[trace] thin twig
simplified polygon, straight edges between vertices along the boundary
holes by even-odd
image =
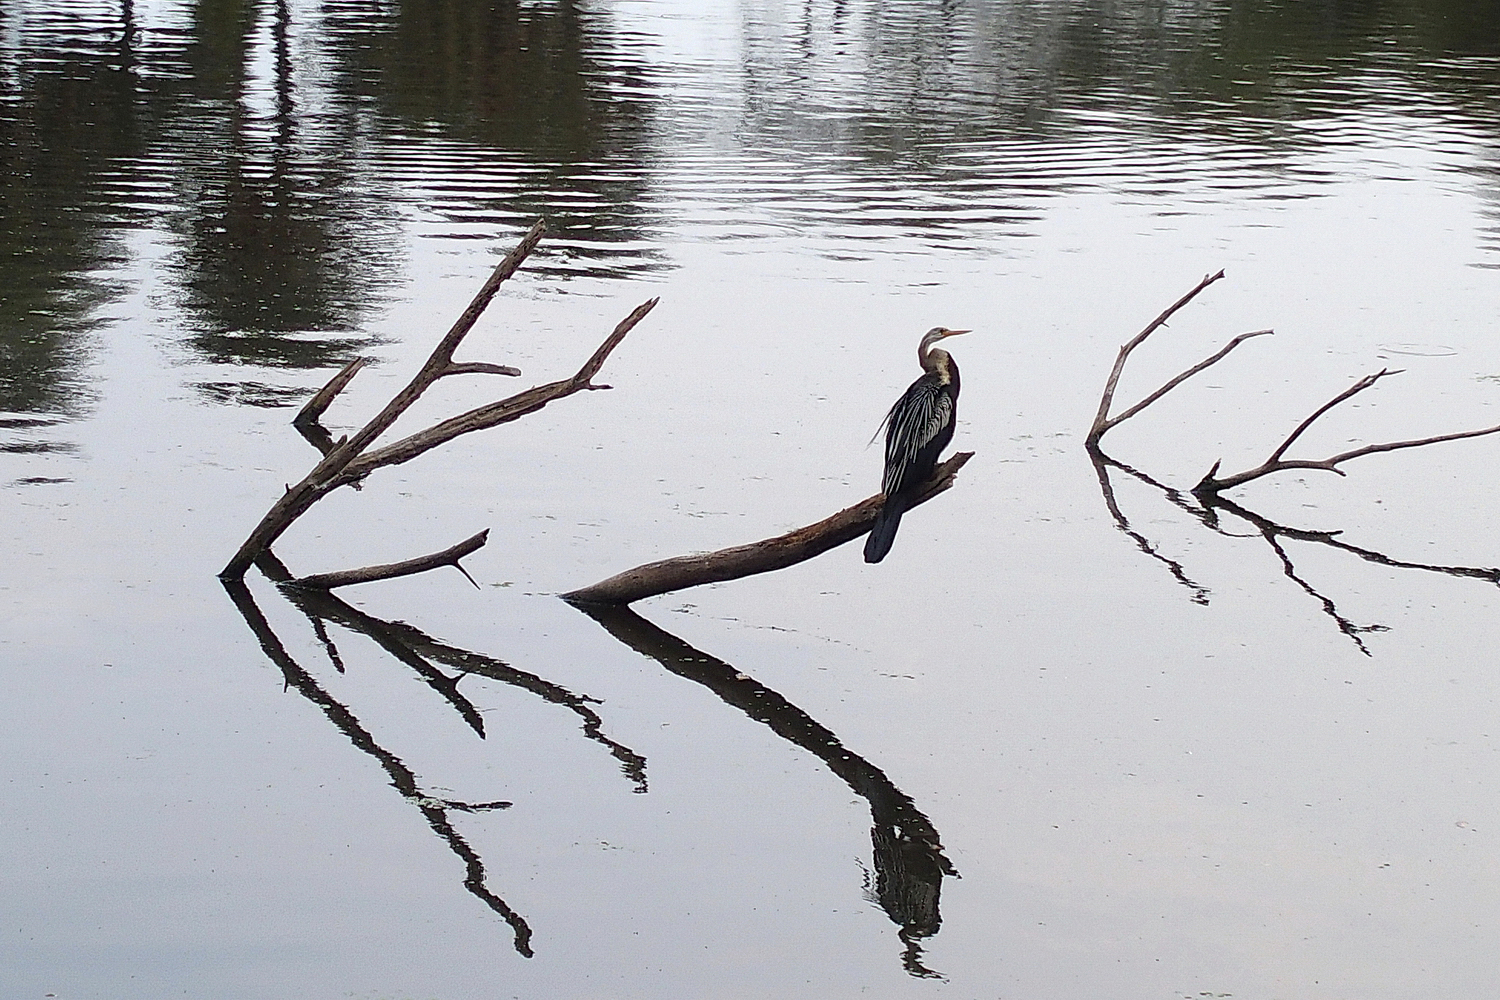
[[[404,463],[433,448],[464,434],[493,427],[539,410],[551,402],[582,390],[597,388],[590,381],[613,351],[636,324],[652,310],[659,300],[654,297],[634,309],[614,330],[581,368],[570,378],[531,388],[506,399],[484,405],[443,421],[350,461],[338,479],[338,484],[357,481],[377,468]]]
[[[1350,387],[1317,409],[1298,426],[1271,454],[1268,461],[1277,462],[1290,446],[1318,419],[1329,410],[1340,403],[1373,386],[1382,378],[1392,374],[1400,374],[1383,368],[1380,372],[1362,377]]]
[[[1417,439],[1367,445],[1320,460],[1286,460],[1280,456],[1319,418],[1334,406],[1371,387],[1382,377],[1400,372],[1384,370],[1365,376],[1310,414],[1259,466],[1221,478],[1217,475],[1221,462],[1217,461],[1192,492],[1200,496],[1211,495],[1277,472],[1295,469],[1331,471],[1340,476],[1347,474],[1337,466],[1344,462],[1366,455],[1500,433],[1500,425],[1482,429],[1457,432]]]
[[[869,532],[885,496],[877,494],[819,522],[770,539],[704,554],[676,557],[633,568],[592,585],[560,596],[574,605],[605,605],[628,604],[643,598],[698,585],[731,580],[781,569],[807,560]],[[912,508],[951,488],[957,473],[974,453],[961,451],[936,468],[932,476],[913,495]]]
[[[1253,337],[1274,334],[1274,329],[1264,329],[1237,335],[1217,353],[1202,361],[1171,379],[1158,389],[1122,413],[1105,421],[1098,429],[1097,434],[1090,432],[1090,442],[1096,445],[1100,437],[1111,428],[1135,415],[1192,376],[1206,369],[1224,358],[1242,342]]]
[[[342,476],[349,464],[398,419],[452,363],[452,355],[492,299],[501,284],[516,271],[538,244],[544,231],[544,221],[538,220],[512,251],[498,264],[472,301],[409,383],[373,418],[351,437],[341,438],[314,468],[296,485],[287,489],[257,525],[219,575],[221,579],[241,579],[258,556],[269,548],[291,524],[322,497],[350,479]]]
[[[1225,276],[1222,269],[1216,273],[1205,276],[1194,288],[1165,310],[1130,341],[1121,347],[1103,393],[1098,411],[1086,439],[1086,444],[1096,445],[1100,437],[1109,427],[1108,415],[1116,388],[1128,356],[1175,313],[1187,304],[1209,285]]]

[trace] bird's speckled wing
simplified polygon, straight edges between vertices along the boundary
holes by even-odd
[[[953,420],[953,398],[936,377],[924,376],[913,383],[893,407],[887,418],[886,461],[882,490],[888,497],[926,478],[935,466],[938,454],[951,436]]]

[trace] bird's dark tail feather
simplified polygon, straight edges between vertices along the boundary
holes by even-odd
[[[877,515],[864,547],[864,558],[867,563],[876,563],[882,560],[891,549],[904,509],[903,505],[888,500]]]

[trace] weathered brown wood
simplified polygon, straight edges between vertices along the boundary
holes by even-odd
[[[1275,333],[1270,328],[1237,335],[1221,350],[1169,380],[1156,390],[1117,416],[1108,419],[1091,430],[1085,442],[1095,448],[1103,434],[1118,424],[1140,412],[1183,382],[1221,360],[1246,339]]]
[[[287,489],[256,526],[219,575],[224,579],[239,579],[288,527],[322,497],[340,486],[355,484],[376,468],[404,462],[459,435],[491,427],[533,412],[554,400],[582,390],[606,388],[590,381],[627,333],[656,305],[656,298],[642,304],[621,322],[573,378],[540,386],[442,422],[371,453],[368,449],[436,380],[451,375],[481,373],[515,375],[520,372],[512,367],[482,362],[453,362],[453,354],[504,282],[539,244],[544,224],[539,220],[496,268],[411,381],[391,399],[379,413],[355,433],[333,442],[327,435],[309,436],[324,454],[322,460],[301,481]],[[317,418],[360,368],[359,362],[351,362],[307,404],[297,418],[306,426],[316,426]]]
[[[876,494],[819,522],[767,540],[707,553],[672,558],[633,568],[592,585],[561,595],[574,605],[619,605],[688,587],[734,579],[781,569],[807,560],[869,532],[885,496]],[[913,495],[912,508],[951,488],[958,472],[974,453],[961,451],[939,465],[927,482]]]
[[[452,354],[477,321],[501,285],[534,250],[544,233],[544,222],[540,219],[492,272],[473,299],[410,382],[392,398],[382,410],[351,437],[341,438],[305,478],[289,489],[266,514],[218,576],[222,579],[240,579],[255,560],[301,515],[335,487],[350,480],[341,477],[347,466],[390,426],[453,364]],[[329,383],[341,389],[358,369],[352,363]],[[330,401],[338,390],[327,392]]]
[[[355,358],[336,374],[316,393],[303,406],[293,421],[294,425],[300,426],[316,423],[338,395],[371,359],[361,356]]]
[[[522,374],[520,370],[512,366],[495,364],[484,362],[453,363],[438,374],[442,377],[465,374],[496,374],[510,376],[518,376]]]
[[[396,562],[308,576],[287,581],[282,585],[307,590],[328,590],[338,587],[406,576],[450,565],[459,570],[474,584],[473,578],[464,570],[459,561],[463,557],[473,553],[486,544],[489,529],[485,529],[472,537],[441,551]]]

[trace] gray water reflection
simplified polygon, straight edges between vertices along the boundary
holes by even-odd
[[[281,671],[286,684],[323,710],[328,719],[359,749],[376,759],[391,779],[391,784],[420,811],[433,830],[466,865],[464,887],[502,917],[513,931],[515,951],[531,958],[531,930],[525,919],[489,888],[487,871],[481,858],[452,824],[449,812],[477,813],[509,808],[513,804],[505,801],[470,803],[440,799],[425,793],[416,774],[396,754],[383,747],[350,710],[331,695],[289,653],[257,605],[248,587],[241,581],[225,581],[225,588],[266,654]]]
[[[1396,142],[1417,123],[1427,146],[1495,162],[1500,64],[1487,18],[1464,4],[1081,3],[745,4],[730,58],[681,58],[646,12],[577,3],[488,7],[438,0],[373,10],[362,4],[265,3],[77,6],[63,15],[22,3],[2,13],[0,132],[10,153],[0,190],[4,227],[0,410],[66,410],[88,398],[89,320],[154,262],[178,299],[167,324],[189,349],[212,362],[272,369],[333,367],[373,344],[360,329],[397,279],[412,205],[427,239],[489,238],[545,214],[560,237],[543,274],[618,278],[668,264],[656,238],[671,224],[729,237],[776,236],[790,227],[819,231],[828,255],[861,257],[877,236],[959,245],[1032,235],[1049,199],[1098,188],[1153,200],[1172,193],[1177,213],[1227,198],[1312,198],[1334,175],[1308,155],[1389,131]],[[214,401],[285,406],[297,389],[229,380],[200,386]],[[166,255],[142,261],[123,233],[155,230]],[[1493,203],[1496,172],[1466,171]]]
[[[442,643],[407,623],[381,620],[359,610],[326,591],[313,591],[288,587],[282,592],[308,619],[332,666],[341,674],[346,669],[326,626],[332,622],[356,634],[368,636],[399,662],[407,666],[456,711],[481,740],[485,735],[483,719],[474,705],[458,688],[467,677],[486,678],[525,690],[551,703],[569,708],[583,719],[583,735],[607,748],[639,793],[647,792],[646,758],[602,733],[602,719],[590,705],[599,700],[581,696],[529,672],[519,670],[491,656]],[[257,604],[248,587],[241,581],[224,581],[225,589],[271,662],[279,668],[287,685],[315,704],[354,745],[377,760],[395,788],[422,813],[430,827],[465,864],[464,888],[501,916],[513,931],[515,951],[532,958],[532,930],[527,921],[491,888],[484,860],[452,822],[450,812],[480,813],[512,807],[506,800],[476,803],[444,799],[425,792],[419,778],[399,756],[381,744],[348,707],[337,700],[293,657]],[[258,565],[275,581],[286,583],[292,576],[278,560],[267,554]],[[457,671],[452,675],[445,673],[438,663]]]
[[[1343,551],[1367,562],[1399,569],[1417,570],[1461,578],[1476,579],[1500,586],[1500,568],[1425,563],[1400,559],[1371,548],[1355,545],[1338,538],[1342,530],[1306,529],[1282,525],[1223,496],[1184,493],[1100,451],[1089,452],[1107,509],[1119,529],[1132,539],[1145,554],[1165,565],[1175,580],[1190,591],[1192,602],[1203,605],[1210,603],[1212,590],[1190,578],[1181,562],[1163,554],[1158,546],[1134,527],[1118,502],[1110,475],[1113,468],[1160,492],[1171,505],[1186,513],[1214,533],[1231,538],[1260,537],[1273,549],[1284,575],[1320,604],[1322,610],[1367,658],[1373,654],[1362,637],[1366,634],[1391,631],[1389,626],[1379,623],[1359,624],[1340,612],[1337,603],[1300,575],[1282,539],[1318,544]],[[1232,531],[1223,521],[1224,514],[1243,522],[1255,531],[1251,536]]]
[[[871,811],[874,878],[873,898],[900,928],[898,934],[904,946],[902,965],[909,974],[921,978],[942,978],[923,964],[922,941],[936,934],[941,926],[940,897],[943,877],[958,877],[958,872],[944,854],[938,833],[926,815],[875,765],[848,750],[836,735],[786,699],[718,658],[708,655],[623,606],[579,604],[578,609],[600,623],[613,637],[677,675],[704,685],[726,703],[771,728],[780,737],[818,757],[857,794],[868,802]]]
[[[941,927],[940,898],[943,877],[958,877],[929,818],[879,768],[845,748],[837,736],[778,693],[623,607],[579,606],[615,638],[678,675],[697,682],[789,742],[815,755],[870,805],[874,877],[868,894],[899,927],[903,969],[917,978],[941,978],[923,963],[922,941],[935,935]],[[330,623],[370,638],[447,702],[481,740],[486,735],[482,714],[458,687],[468,677],[487,678],[528,691],[548,702],[570,708],[583,719],[583,735],[609,749],[638,793],[647,793],[646,758],[602,733],[603,720],[590,705],[601,703],[485,654],[445,644],[407,623],[375,618],[326,591],[290,587],[291,573],[269,554],[257,564],[307,618],[331,665],[341,675],[345,664],[327,627]],[[513,931],[515,951],[532,958],[532,926],[490,887],[485,861],[453,824],[450,812],[477,813],[512,807],[508,801],[474,803],[440,798],[424,791],[421,780],[399,756],[387,748],[291,654],[243,581],[224,581],[227,592],[269,659],[280,669],[286,685],[314,703],[355,746],[378,761],[396,789],[421,812],[431,828],[466,865],[465,888],[503,918]],[[439,664],[457,672],[448,675]]]

